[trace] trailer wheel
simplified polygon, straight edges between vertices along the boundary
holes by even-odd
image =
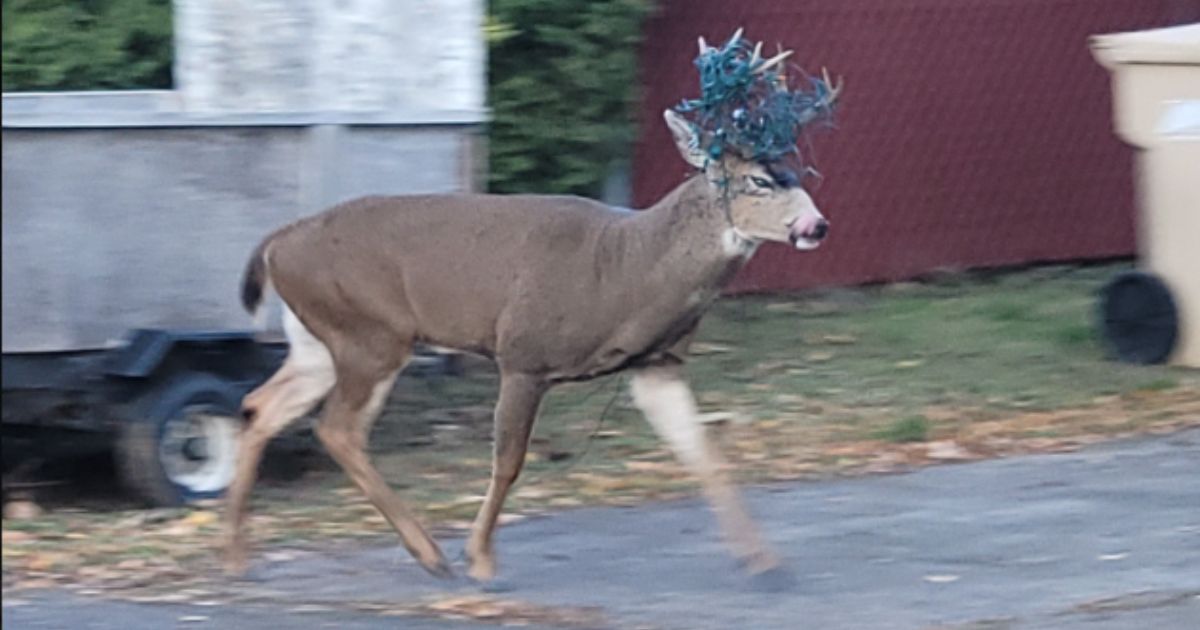
[[[242,392],[232,384],[210,374],[186,374],[168,381],[143,397],[136,416],[123,423],[117,445],[118,468],[126,485],[143,498],[157,506],[177,506],[222,495],[233,478],[241,423],[238,414]]]

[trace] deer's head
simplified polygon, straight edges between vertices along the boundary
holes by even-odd
[[[682,156],[690,164],[703,172],[714,193],[726,204],[732,228],[744,239],[773,241],[792,244],[798,250],[814,250],[828,233],[829,223],[801,185],[800,177],[785,162],[747,159],[735,153],[730,153],[717,160],[709,158],[692,126],[674,111],[666,109],[664,116]]]
[[[829,232],[829,224],[801,185],[801,177],[788,165],[788,158],[798,157],[797,138],[808,123],[830,114],[841,89],[823,72],[820,79],[808,79],[812,90],[789,89],[784,61],[791,53],[786,50],[767,60],[760,56],[762,43],[751,48],[739,29],[723,47],[708,47],[702,37],[696,64],[701,74],[701,97],[664,112],[664,117],[683,159],[700,170],[723,204],[732,228],[742,239],[788,243],[800,250],[814,250]]]

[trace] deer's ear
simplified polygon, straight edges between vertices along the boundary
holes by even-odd
[[[667,125],[670,130],[679,151],[684,160],[695,168],[702,169],[706,167],[707,157],[701,147],[700,139],[691,124],[681,116],[672,110],[668,109],[663,111],[663,116]]]

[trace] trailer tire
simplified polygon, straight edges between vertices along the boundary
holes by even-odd
[[[211,373],[187,373],[170,379],[143,396],[134,407],[134,416],[122,423],[116,446],[117,465],[124,485],[154,506],[177,506],[220,496],[226,489],[233,476],[241,423],[238,413],[243,390]]]

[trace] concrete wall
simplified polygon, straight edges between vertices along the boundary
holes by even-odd
[[[238,304],[238,280],[250,251],[271,229],[355,195],[465,191],[471,188],[467,169],[471,148],[470,126],[353,126],[319,125],[180,128],[5,128],[3,132],[3,352],[49,351],[103,347],[135,327],[246,329],[253,323]]]
[[[345,199],[366,194],[436,193],[473,190],[480,180],[478,126],[484,121],[485,53],[482,0],[175,0],[175,90],[3,95],[3,352],[47,352],[104,347],[135,327],[245,329],[253,323],[238,304],[238,282],[247,257],[261,238],[276,227]]]
[[[175,0],[176,53],[175,68],[176,87],[185,97],[188,111],[335,111],[470,110],[482,108],[485,98],[485,44],[482,37],[483,0]]]

